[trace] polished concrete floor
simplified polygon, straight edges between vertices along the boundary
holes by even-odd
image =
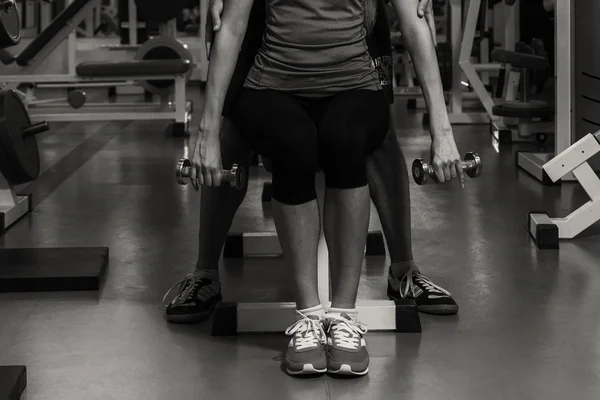
[[[350,380],[327,377],[301,380],[284,375],[279,368],[280,355],[287,341],[283,336],[271,335],[218,338],[209,336],[210,324],[169,326],[162,317],[161,300],[165,291],[195,265],[198,229],[199,195],[190,188],[177,186],[172,169],[179,157],[189,155],[189,141],[164,136],[164,125],[151,122],[54,124],[54,129],[39,138],[44,174],[27,188],[34,193],[35,210],[0,239],[1,247],[110,246],[110,269],[103,289],[96,293],[33,293],[0,295],[0,365],[23,364],[28,367],[29,384],[24,399],[35,400],[297,399],[450,399],[600,399],[600,250],[596,226],[579,239],[563,244],[560,251],[538,251],[526,231],[527,211],[544,209],[561,216],[585,200],[573,186],[544,188],[514,167],[514,152],[527,145],[496,147],[485,125],[454,128],[461,153],[471,150],[479,151],[485,163],[484,176],[469,183],[463,192],[457,185],[411,187],[414,252],[422,271],[453,293],[461,308],[458,315],[442,317],[422,315],[423,333],[415,334],[370,333],[366,336],[373,362],[368,377]],[[224,265],[224,297],[249,301],[271,298],[290,300],[286,275],[281,260],[230,262]],[[429,154],[429,139],[416,114],[409,114],[400,101],[396,107],[397,134],[408,160]],[[275,229],[260,201],[262,182],[268,176],[258,170],[251,182],[249,194],[234,223],[233,231]],[[384,298],[386,259],[367,260],[360,298]],[[378,218],[374,214],[371,227],[378,228]]]

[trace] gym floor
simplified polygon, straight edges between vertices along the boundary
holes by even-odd
[[[53,124],[53,130],[39,137],[44,173],[26,189],[33,194],[35,210],[0,238],[1,247],[110,246],[110,266],[105,284],[101,292],[0,294],[0,365],[25,364],[28,368],[28,387],[24,400],[137,399],[379,399],[595,399],[600,391],[600,315],[597,311],[600,300],[600,256],[595,227],[577,240],[561,244],[561,251],[538,251],[525,231],[528,210],[546,210],[554,216],[563,216],[586,200],[581,191],[567,187],[543,187],[514,166],[514,151],[533,148],[529,144],[495,148],[486,125],[454,127],[460,152],[478,151],[484,160],[484,174],[461,191],[457,185],[411,186],[414,253],[419,266],[432,280],[452,292],[461,308],[458,315],[445,317],[421,315],[423,334],[368,333],[367,340],[372,362],[368,377],[350,380],[327,377],[300,379],[288,377],[280,369],[280,355],[288,340],[284,335],[263,335],[228,338],[210,337],[210,323],[188,326],[167,325],[162,316],[161,299],[167,289],[195,266],[198,229],[199,195],[190,187],[179,187],[174,180],[174,166],[178,158],[190,155],[188,140],[165,137],[164,126],[153,122]],[[223,263],[224,297],[233,300],[256,301],[271,299],[290,301],[287,279],[281,259]],[[259,197],[267,174],[255,168],[247,199],[236,216],[232,231],[274,230],[267,206],[264,211]],[[430,138],[420,125],[420,117],[398,100],[395,113],[397,134],[408,160],[428,156]],[[382,257],[367,259],[359,298],[385,299],[387,261]],[[196,93],[196,110],[201,109],[200,93]],[[374,212],[371,229],[380,227]]]

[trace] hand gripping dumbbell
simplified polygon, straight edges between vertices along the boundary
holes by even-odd
[[[430,179],[435,182],[439,182],[432,166],[423,159],[415,159],[412,165],[412,172],[415,182],[419,185],[424,185],[429,183]],[[474,152],[469,152],[464,157],[463,161],[461,161],[461,166],[466,175],[472,178],[476,178],[480,176],[482,172],[482,162],[480,156]]]
[[[246,179],[244,168],[239,168],[238,164],[233,164],[232,169],[230,170],[221,170],[222,180],[229,183],[234,188],[239,190],[243,187]],[[181,185],[186,185],[190,180],[191,176],[192,164],[190,160],[182,158],[177,164],[176,171],[176,175],[177,183]]]

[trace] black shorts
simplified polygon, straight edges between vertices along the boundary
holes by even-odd
[[[234,120],[237,101],[242,91],[245,80],[254,63],[255,57],[262,44],[262,40],[265,28],[266,10],[264,1],[255,0],[250,14],[248,26],[233,75],[225,99],[222,115],[226,118]],[[387,20],[385,0],[379,0],[378,3],[376,24],[367,39],[367,46],[375,67],[377,69],[386,98],[391,105],[394,101],[392,85],[393,71],[390,32]]]

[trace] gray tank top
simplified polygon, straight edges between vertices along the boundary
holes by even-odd
[[[338,92],[350,90],[381,90],[378,74],[372,64],[365,39],[366,31],[363,25],[363,0],[255,0],[266,1],[266,27],[263,37],[263,43],[255,58],[254,64],[247,76],[244,87],[252,89],[271,89],[310,97],[331,95]]]

